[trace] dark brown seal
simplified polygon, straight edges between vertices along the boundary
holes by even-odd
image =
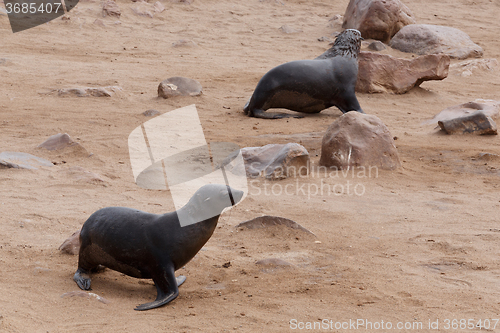
[[[260,118],[275,119],[300,116],[282,113],[269,113],[265,111],[271,108],[282,108],[305,113],[317,113],[329,107],[336,106],[344,113],[354,110],[363,113],[355,94],[355,86],[357,81],[358,65],[357,59],[362,39],[359,31],[354,29],[348,29],[338,35],[332,47],[314,60],[301,60],[289,62],[278,66],[272,69],[262,77],[249,101],[243,109],[246,115]]]
[[[240,201],[244,193],[224,185],[209,184],[200,188],[183,208],[177,211],[160,215],[152,214],[135,209],[120,207],[109,207],[101,209],[92,214],[84,224],[80,233],[80,246],[78,267],[73,279],[82,290],[89,290],[91,282],[89,273],[101,265],[136,278],[152,278],[157,290],[157,299],[153,302],[140,305],[135,310],[146,310],[159,307],[175,299],[179,295],[178,286],[186,280],[183,275],[176,279],[174,272],[189,262],[210,238],[215,229],[222,210]],[[192,219],[191,223],[181,228],[180,218]]]

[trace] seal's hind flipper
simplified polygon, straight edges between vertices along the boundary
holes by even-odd
[[[91,280],[89,275],[84,269],[80,268],[78,268],[74,275],[73,280],[76,282],[80,289],[85,290],[90,290],[91,284]]]
[[[261,109],[254,109],[253,112],[248,114],[250,116],[257,117],[255,118],[270,119],[274,119],[293,118],[301,118],[305,117],[301,115],[297,115],[285,113],[283,113],[267,112]]]
[[[157,299],[153,302],[142,304],[136,307],[135,310],[140,311],[148,310],[156,308],[164,305],[170,302],[176,298],[179,294],[178,285],[182,284],[185,280],[185,277],[181,276],[177,280],[175,276],[173,264],[169,264],[163,267],[164,269],[154,273],[153,278],[157,291]]]
[[[186,280],[186,277],[182,275],[181,275],[176,278],[177,284],[177,286],[181,286]]]

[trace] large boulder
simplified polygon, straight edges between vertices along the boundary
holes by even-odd
[[[424,24],[413,24],[404,27],[391,39],[390,44],[391,47],[400,51],[422,55],[443,53],[448,55],[452,58],[461,59],[465,59],[471,57],[481,58],[483,54],[483,49],[472,41],[468,35],[460,30],[455,28],[444,26]]]
[[[329,126],[323,138],[321,153],[319,164],[328,167],[334,167],[338,169],[346,169],[360,167],[366,168],[373,167],[390,170],[393,170],[401,166],[397,150],[394,143],[393,137],[386,126],[378,117],[351,111],[342,115],[339,119]]]
[[[407,92],[414,87],[419,86],[422,82],[430,80],[442,80],[448,76],[448,71],[450,64],[450,58],[445,54],[420,56],[414,59],[406,59],[396,58],[386,54],[381,54],[373,52],[360,52],[359,58],[358,80],[356,86],[356,91],[364,93],[375,93],[390,92],[398,94],[402,94]]]
[[[391,38],[403,27],[407,25],[416,23],[412,13],[408,7],[398,0],[350,0],[344,16],[344,21],[342,27],[346,29],[355,29],[359,30],[364,38],[376,39],[388,43]]]

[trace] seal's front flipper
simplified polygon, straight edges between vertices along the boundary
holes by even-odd
[[[175,277],[173,265],[170,264],[163,268],[166,268],[162,271],[156,272],[153,275],[153,280],[155,284],[157,291],[157,299],[153,302],[143,304],[136,307],[135,310],[140,311],[148,310],[156,308],[164,305],[170,302],[176,298],[179,294],[178,286],[184,282],[186,278],[183,276],[179,276],[179,280]]]
[[[281,113],[267,112],[261,109],[254,109],[253,112],[252,112],[247,115],[252,116],[257,118],[268,119],[274,119],[293,118],[303,118],[303,116],[301,115],[296,115],[285,113]]]
[[[80,268],[78,268],[74,275],[73,280],[76,282],[80,289],[85,290],[90,290],[91,282],[90,276],[89,275],[84,269]]]

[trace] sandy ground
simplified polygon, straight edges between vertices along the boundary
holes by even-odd
[[[403,166],[400,170],[369,175],[323,176],[284,180],[278,183],[294,189],[326,183],[340,191],[320,194],[297,191],[297,195],[259,195],[255,187],[241,204],[221,217],[215,233],[201,252],[179,272],[188,277],[177,299],[166,307],[144,312],[133,311],[134,306],[153,300],[156,294],[152,281],[140,281],[109,270],[93,276],[93,292],[110,301],[107,305],[94,298],[60,297],[65,293],[79,290],[72,279],[78,257],[59,253],[58,246],[98,208],[119,205],[160,213],[173,209],[169,192],[140,189],[134,182],[128,152],[127,137],[133,129],[149,119],[141,113],[152,108],[163,113],[195,103],[208,141],[234,142],[243,147],[299,141],[309,150],[313,163],[318,163],[322,133],[342,114],[336,107],[302,119],[260,120],[246,117],[241,110],[262,75],[274,66],[292,60],[314,58],[329,47],[317,39],[340,30],[340,25],[330,25],[329,19],[344,12],[349,0],[327,1],[211,1],[197,0],[191,5],[163,1],[166,10],[151,18],[134,15],[131,1],[117,0],[122,12],[120,19],[101,16],[100,1],[83,1],[63,19],[13,35],[6,15],[0,15],[0,132],[0,151],[17,151],[31,153],[57,163],[54,167],[32,170],[0,169],[0,332],[221,332],[225,331],[284,332],[313,321],[332,320],[333,331],[347,331],[334,325],[365,319],[385,332],[390,322],[394,331],[429,331],[429,321],[437,324],[440,331],[458,331],[451,320],[472,319],[493,328],[500,317],[499,257],[500,160],[479,160],[479,153],[500,154],[499,136],[447,136],[422,123],[445,108],[479,98],[500,100],[499,70],[477,72],[468,78],[450,74],[444,81],[428,82],[406,94],[357,94],[364,111],[380,117],[394,135]],[[484,49],[484,58],[500,58],[500,9],[499,0],[405,1],[419,22],[451,26],[462,30]],[[266,214],[290,218],[317,234],[317,238],[279,228],[262,231],[236,231],[235,224]],[[157,84],[170,76],[192,77],[203,84],[203,96],[157,99]],[[119,86],[124,90],[109,98],[56,96],[55,88]],[[55,133],[67,133],[86,149],[51,152],[35,148]],[[294,265],[282,268],[264,268],[254,263],[264,258],[280,258]],[[193,40],[195,47],[171,47],[179,39]],[[287,35],[278,29],[285,24],[303,32]],[[99,175],[101,180],[82,178],[82,169]],[[386,50],[390,54],[410,59],[410,55]],[[412,326],[415,330],[396,329],[398,324]],[[100,17],[106,26],[93,24]],[[371,331],[364,325],[358,331]]]

